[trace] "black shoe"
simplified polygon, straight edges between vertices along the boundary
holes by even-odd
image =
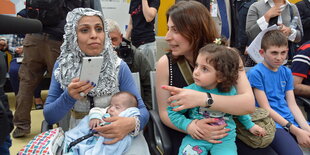
[[[35,109],[38,110],[43,109],[43,104],[35,104]]]

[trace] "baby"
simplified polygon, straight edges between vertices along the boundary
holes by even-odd
[[[134,95],[130,93],[126,92],[118,92],[112,96],[109,108],[103,108],[95,107],[91,109],[88,116],[84,117],[78,125],[74,128],[65,133],[65,138],[64,151],[69,151],[63,153],[66,154],[99,154],[103,155],[116,154],[120,155],[127,151],[131,143],[133,136],[128,135],[121,140],[114,144],[110,145],[104,145],[103,142],[112,140],[101,136],[92,136],[95,131],[96,130],[92,130],[98,126],[106,125],[110,123],[108,123],[103,121],[104,118],[109,117],[119,116],[124,117],[136,117],[140,115],[139,109],[137,107],[137,101]],[[82,140],[75,145],[68,149],[70,143],[80,139]]]

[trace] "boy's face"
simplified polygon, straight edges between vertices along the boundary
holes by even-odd
[[[286,46],[279,46],[281,47],[274,46],[270,46],[266,51],[262,49],[260,51],[261,56],[264,58],[263,64],[270,69],[274,71],[278,71],[276,70],[283,64],[287,57],[288,51],[288,47]]]
[[[125,103],[129,101],[128,100],[126,97],[120,96],[116,96],[118,97],[112,97],[110,107],[108,109],[108,113],[112,116],[110,117],[117,116],[123,111],[127,109],[127,105],[126,107],[127,103]]]
[[[193,78],[195,82],[195,84],[202,87],[206,89],[215,89],[220,79],[216,77],[216,71],[214,67],[206,62],[206,57],[207,59],[208,54],[199,54],[196,61],[195,68],[193,74]]]

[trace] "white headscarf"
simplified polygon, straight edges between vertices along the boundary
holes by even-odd
[[[105,38],[105,46],[102,52],[97,56],[103,56],[104,60],[100,73],[97,87],[91,90],[88,95],[95,97],[104,95],[110,95],[118,89],[117,79],[118,75],[117,75],[119,67],[118,63],[119,59],[113,49],[107,30],[107,25],[101,12],[88,8],[77,8],[68,13],[66,20],[66,24],[64,28],[65,32],[64,36],[64,41],[61,47],[61,53],[58,59],[59,66],[55,69],[54,74],[56,79],[60,84],[62,89],[67,88],[73,78],[79,77],[81,69],[82,58],[87,55],[83,52],[82,52],[78,45],[77,39],[77,35],[76,31],[79,20],[84,16],[96,16],[100,17],[104,24]]]

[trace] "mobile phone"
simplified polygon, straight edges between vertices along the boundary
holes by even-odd
[[[80,74],[80,81],[86,81],[93,82],[97,86],[99,78],[100,71],[102,67],[103,59],[103,57],[101,56],[97,57],[83,57],[81,73]]]

